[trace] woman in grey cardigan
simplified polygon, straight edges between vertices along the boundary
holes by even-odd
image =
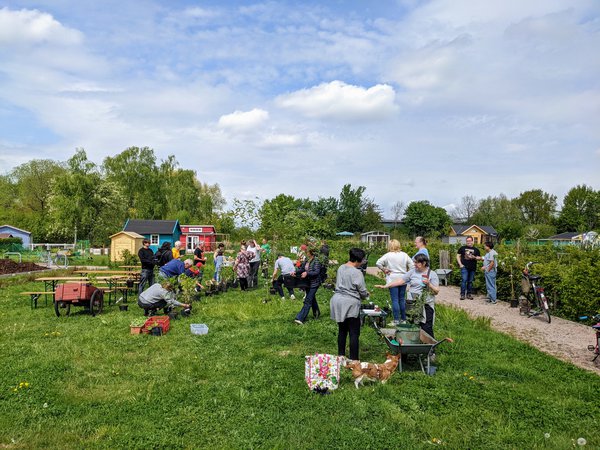
[[[365,254],[364,250],[357,248],[352,248],[349,252],[349,261],[339,267],[337,272],[335,292],[331,300],[330,308],[331,314],[331,319],[338,323],[338,355],[345,356],[345,351],[347,336],[350,335],[350,359],[359,361],[360,311],[361,299],[368,299],[369,294],[366,288],[364,277],[358,267],[362,264]]]

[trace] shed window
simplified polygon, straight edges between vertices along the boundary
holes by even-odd
[[[152,234],[150,237],[151,245],[158,245],[159,243],[159,235],[157,234]]]

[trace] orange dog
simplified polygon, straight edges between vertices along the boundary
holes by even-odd
[[[367,379],[373,381],[380,381],[384,384],[396,369],[399,363],[400,355],[393,355],[389,353],[386,353],[387,360],[382,364],[377,364],[365,362],[346,360],[346,368],[351,369],[356,388],[358,389],[360,384],[363,384],[363,379]]]

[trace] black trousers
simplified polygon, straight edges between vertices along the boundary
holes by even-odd
[[[249,287],[257,287],[258,285],[258,273],[260,264],[260,260],[255,262],[250,262]]]
[[[284,297],[283,285],[285,286],[289,294],[292,295],[295,293],[293,288],[294,284],[294,278],[290,275],[280,275],[277,279],[273,281],[273,285],[280,297]]]
[[[359,340],[361,324],[360,322],[360,318],[356,317],[357,318],[348,318],[343,322],[338,322],[338,356],[345,356],[345,351],[347,336],[350,336],[349,350],[350,350],[349,356],[351,360],[359,360]]]
[[[435,311],[430,305],[424,305],[425,318],[425,322],[421,322],[420,325],[421,329],[427,333],[433,338],[435,338],[434,333],[434,329],[433,329],[435,318]]]
[[[246,278],[239,278],[239,282],[240,288],[243,292],[244,291],[248,289],[248,279]]]

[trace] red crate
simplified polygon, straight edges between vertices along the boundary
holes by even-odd
[[[142,332],[147,334],[149,331],[148,326],[149,326],[155,323],[163,329],[162,333],[165,334],[167,333],[170,327],[170,318],[167,316],[154,316],[147,319],[142,329]]]
[[[56,301],[90,301],[92,294],[98,289],[89,283],[65,283],[57,285],[55,293],[55,297]]]

